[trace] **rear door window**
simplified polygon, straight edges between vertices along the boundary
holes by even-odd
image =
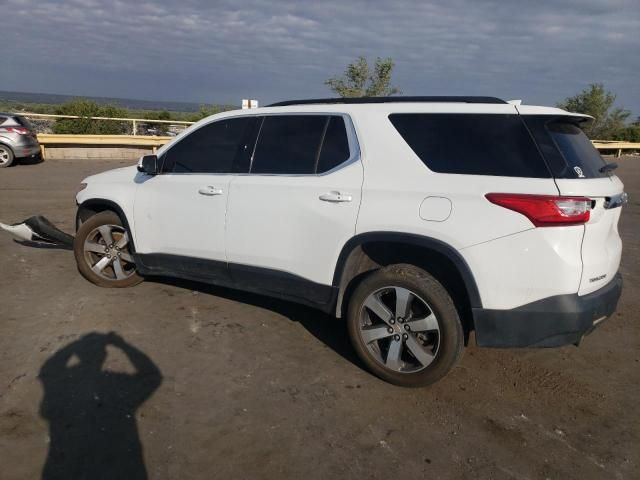
[[[255,151],[250,173],[267,174],[315,174],[320,148],[327,122],[327,117],[322,115],[277,115],[264,117]]]
[[[532,138],[519,116],[512,114],[423,114],[404,113],[389,115],[391,123],[424,164],[432,171],[442,173],[516,177],[549,178],[551,175]]]

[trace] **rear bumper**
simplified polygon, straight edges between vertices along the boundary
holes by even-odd
[[[508,310],[473,309],[477,345],[488,347],[555,347],[578,343],[584,335],[588,334],[600,323],[615,312],[622,289],[622,278],[619,272],[612,281],[604,287],[587,295],[581,296],[576,294],[555,296],[539,300],[523,306]]]
[[[33,157],[40,154],[41,150],[40,146],[36,144],[37,145],[19,145],[14,147],[14,151],[16,158]]]

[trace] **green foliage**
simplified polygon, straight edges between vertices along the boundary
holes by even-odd
[[[336,77],[326,80],[325,83],[335,93],[342,97],[386,96],[402,93],[400,89],[391,85],[391,80],[393,69],[395,64],[391,58],[377,58],[372,72],[365,57],[360,56],[356,61],[348,65],[342,77]]]
[[[170,112],[164,110],[162,111],[153,111],[143,112],[146,114],[142,117],[137,117],[152,120],[172,120]],[[167,135],[169,128],[169,124],[163,123],[152,123],[148,125],[155,130],[155,135]]]
[[[640,125],[634,124],[625,128],[621,131],[613,135],[611,139],[615,140],[619,140],[640,143]]]
[[[199,111],[188,115],[186,120],[195,122],[212,115],[225,111],[231,110],[237,107],[226,105],[217,105],[201,104]]]
[[[56,110],[56,114],[61,115],[71,115],[83,117],[78,119],[57,119],[53,127],[53,132],[57,134],[128,134],[130,127],[128,122],[121,122],[110,120],[94,120],[88,117],[97,117],[126,118],[128,113],[126,109],[110,105],[102,105],[90,100],[79,98],[63,104]]]
[[[571,112],[582,113],[590,115],[594,117],[594,121],[586,125],[583,129],[589,138],[602,140],[615,139],[627,130],[626,121],[632,113],[622,108],[612,108],[616,98],[616,95],[605,89],[603,84],[596,83],[591,85],[576,95],[568,98],[558,104],[558,107]]]

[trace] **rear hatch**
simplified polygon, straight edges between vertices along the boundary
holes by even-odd
[[[589,221],[585,224],[581,250],[583,269],[578,294],[585,295],[603,287],[613,279],[619,267],[622,248],[618,227],[622,204],[626,201],[622,183],[603,159],[580,128],[581,122],[588,121],[588,117],[573,115],[560,116],[550,115],[522,115],[553,174],[560,194],[564,196],[586,197],[592,200]]]

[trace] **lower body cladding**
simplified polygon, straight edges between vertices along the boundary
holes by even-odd
[[[592,293],[581,296],[577,294],[561,295],[545,298],[522,306],[507,310],[499,310],[476,308],[473,309],[477,345],[485,347],[555,347],[579,343],[584,335],[590,334],[596,326],[615,312],[622,289],[622,278],[619,272],[607,285]]]

